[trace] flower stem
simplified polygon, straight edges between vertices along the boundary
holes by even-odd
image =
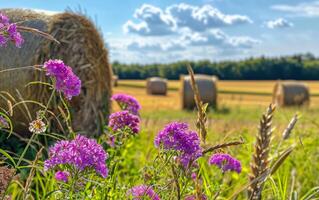
[[[177,199],[180,200],[181,200],[181,191],[178,179],[178,176],[174,166],[174,164],[172,164],[172,171],[176,187],[177,191]]]

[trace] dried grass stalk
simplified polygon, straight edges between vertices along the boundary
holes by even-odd
[[[280,81],[274,86],[273,97],[273,101],[276,105],[281,107],[286,106],[296,106],[309,105],[310,101],[310,96],[309,87],[304,83],[296,81]]]
[[[298,120],[298,116],[299,115],[295,114],[284,131],[282,135],[284,140],[288,139],[290,136],[292,131],[296,124]]]
[[[146,88],[147,90],[147,94],[158,95],[166,95],[167,93],[167,79],[162,78],[158,77],[152,77],[147,79]]]
[[[272,103],[267,109],[266,113],[262,114],[262,118],[260,121],[259,131],[256,137],[255,149],[251,163],[251,173],[249,177],[250,181],[253,182],[248,189],[249,193],[249,199],[261,200],[261,195],[263,187],[264,179],[260,179],[257,181],[253,181],[258,178],[262,175],[266,173],[269,168],[269,155],[271,138],[273,130],[272,129],[272,122],[273,114],[275,110],[275,107]]]
[[[193,92],[193,98],[197,108],[197,119],[196,126],[199,132],[199,134],[204,144],[206,143],[207,131],[207,116],[206,111],[207,113],[207,108],[208,104],[204,104],[201,98],[200,92],[198,88],[198,86],[195,79],[195,75],[190,65],[187,66],[188,70],[190,79],[190,83],[189,83]]]
[[[50,15],[29,10],[21,9],[4,9],[0,11],[9,16],[13,22],[20,22],[21,26],[39,30],[49,34],[60,42],[60,44],[36,34],[29,32],[23,32],[22,34],[25,39],[23,47],[19,49],[10,44],[7,48],[0,48],[0,71],[14,68],[19,70],[10,70],[4,73],[0,73],[0,91],[7,91],[17,100],[15,88],[17,88],[25,100],[33,100],[45,103],[50,96],[50,92],[47,87],[38,84],[25,87],[30,81],[46,81],[47,79],[44,74],[31,68],[22,68],[25,66],[32,66],[42,64],[49,59],[62,59],[67,65],[72,66],[75,73],[79,76],[82,81],[82,88],[81,95],[72,99],[70,103],[74,130],[77,131],[83,131],[90,135],[100,133],[102,125],[110,110],[110,99],[112,83],[112,70],[108,61],[108,57],[103,38],[93,23],[87,17],[77,13],[67,12]],[[13,113],[13,119],[15,127],[21,126],[23,133],[30,120],[22,113],[27,111],[23,106],[19,106]],[[33,115],[40,106],[33,105],[27,105]],[[6,106],[6,102],[0,99],[0,106]],[[57,109],[57,105],[50,109]]]

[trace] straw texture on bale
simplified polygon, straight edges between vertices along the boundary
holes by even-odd
[[[216,107],[217,105],[217,82],[214,76],[204,75],[195,75],[195,81],[198,87],[199,92],[201,99],[204,103],[209,103],[209,106]],[[195,107],[194,94],[193,89],[192,91],[190,76],[181,76],[180,81],[181,79],[181,93],[180,91],[181,99],[181,104],[183,109],[191,109]]]
[[[73,127],[75,131],[84,131],[86,134],[91,135],[99,133],[107,115],[109,114],[112,77],[112,70],[109,64],[107,51],[105,47],[103,38],[92,22],[83,15],[71,12],[52,14],[41,13],[30,10],[20,9],[3,9],[2,12],[9,16],[13,22],[19,22],[20,25],[37,29],[50,34],[62,44],[55,43],[35,34],[23,32],[22,34],[25,40],[24,45],[19,49],[10,44],[7,48],[0,48],[0,71],[12,68],[21,68],[21,69],[0,73],[0,91],[6,91],[12,95],[10,101],[33,100],[46,104],[50,94],[48,87],[39,84],[26,87],[29,82],[36,81],[48,81],[44,73],[33,69],[23,69],[24,66],[42,65],[47,59],[61,59],[66,64],[72,67],[75,74],[79,76],[82,82],[82,87],[80,96],[75,97],[70,101],[70,105],[72,116]],[[16,107],[13,111],[13,122],[18,126],[26,127],[31,119],[35,119],[35,112],[41,108],[34,105],[27,104]],[[7,100],[1,96],[0,101],[1,106],[7,106]],[[58,110],[56,105],[50,109]],[[26,112],[26,105],[30,113]]]
[[[150,77],[152,78],[148,78],[147,81],[146,90],[147,88],[147,94],[160,95],[166,95],[167,93],[167,79],[162,78],[158,77]]]
[[[308,105],[310,101],[310,96],[309,89],[307,85],[301,82],[295,81],[280,81],[274,86],[273,97],[273,102],[278,106],[297,106]]]

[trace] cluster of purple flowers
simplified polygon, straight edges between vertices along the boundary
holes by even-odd
[[[49,159],[45,161],[44,166],[45,170],[48,170],[60,165],[70,165],[81,171],[88,169],[93,169],[104,178],[108,176],[108,170],[105,162],[108,156],[104,150],[101,145],[100,145],[93,139],[89,139],[83,136],[78,135],[75,139],[70,141],[64,140],[60,141],[50,148],[49,153]]]
[[[128,128],[135,134],[139,132],[139,126],[140,120],[138,116],[130,113],[129,111],[120,111],[118,112],[112,113],[109,118],[109,122],[108,126],[114,131],[124,130]]]
[[[165,126],[163,130],[159,132],[155,139],[155,147],[162,147],[167,150],[175,150],[181,153],[181,155],[179,158],[183,166],[187,167],[190,163],[190,161],[194,161],[198,158],[202,156],[202,149],[200,146],[200,140],[196,132],[188,130],[188,123],[173,122]]]
[[[50,76],[55,78],[55,87],[57,91],[63,92],[66,97],[66,98],[70,100],[73,96],[77,96],[80,94],[81,90],[81,80],[73,73],[72,68],[64,64],[65,63],[61,60],[49,60],[43,64],[46,71],[46,76]]]
[[[24,43],[24,39],[22,37],[20,33],[17,29],[17,25],[14,23],[10,23],[10,21],[8,17],[2,13],[0,13],[0,46],[5,46],[9,40],[15,43],[16,47],[20,48],[23,43]]]
[[[215,165],[219,167],[223,172],[230,171],[235,171],[238,173],[240,173],[242,168],[241,169],[241,165],[240,161],[234,158],[230,155],[228,154],[218,153],[213,155],[212,155],[209,161],[210,166],[211,165]]]
[[[146,198],[144,197],[148,197],[152,200],[160,200],[159,196],[158,196],[152,188],[151,186],[144,185],[140,185],[132,188],[128,191],[128,195],[133,197],[134,200],[141,200]]]
[[[141,108],[141,107],[138,101],[133,97],[129,95],[125,94],[116,94],[112,96],[111,99],[112,100],[116,101],[118,103],[122,110],[126,110],[135,115],[138,115]]]

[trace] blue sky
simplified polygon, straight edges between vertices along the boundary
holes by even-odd
[[[112,61],[116,60],[127,63],[152,63],[156,62],[165,63],[186,59],[191,60],[209,59],[213,61],[241,59],[253,56],[279,56],[310,52],[319,56],[319,43],[318,39],[319,31],[319,0],[184,0],[62,0],[0,0],[0,8],[26,8],[59,12],[69,8],[76,10],[80,7],[85,10],[88,15],[95,19],[103,32],[105,40],[110,50],[110,57]]]

